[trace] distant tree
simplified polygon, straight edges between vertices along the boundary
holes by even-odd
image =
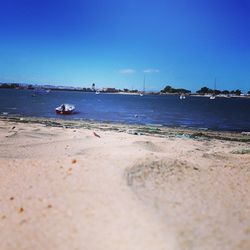
[[[191,93],[191,91],[183,88],[177,88],[179,89],[174,88],[169,85],[168,85],[162,90],[160,91],[163,93]]]
[[[213,91],[214,94],[217,95],[221,94],[221,91],[216,89],[216,90]]]
[[[240,96],[242,92],[241,91],[241,90],[237,89],[235,92],[235,94],[239,96],[239,94]]]
[[[230,91],[230,94],[239,95],[241,95],[242,91],[241,93],[241,90],[237,89],[238,90],[234,90]]]
[[[14,88],[18,88],[20,85],[16,83],[13,83],[9,85],[11,86],[9,87]]]
[[[221,93],[225,95],[227,95],[231,93],[227,90],[223,90]]]
[[[248,95],[250,95],[250,91],[248,91]]]
[[[125,92],[129,92],[129,89],[125,88],[122,90]]]
[[[191,93],[191,91],[186,89],[180,88],[176,89],[173,89],[173,92],[176,93],[185,93],[183,94],[187,93],[185,94],[190,93]]]
[[[1,83],[1,88],[19,88],[20,86],[21,85],[17,83],[13,83],[7,84],[9,83],[3,83],[2,85]]]
[[[196,91],[196,93],[201,94],[211,94],[215,91],[211,89],[210,89],[207,87],[202,87],[200,90]]]
[[[162,90],[162,92],[167,93],[172,93],[173,91],[172,87],[168,85]]]
[[[3,83],[2,85],[1,83],[1,88],[10,88],[10,85],[5,83]]]
[[[132,93],[137,93],[139,91],[136,89],[134,90],[129,91]]]

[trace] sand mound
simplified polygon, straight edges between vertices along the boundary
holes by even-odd
[[[155,152],[162,152],[162,148],[159,146],[155,144],[150,141],[136,141],[132,144],[137,145],[141,148],[148,151]]]
[[[176,160],[170,159],[164,158],[166,159],[154,159],[149,157],[144,160],[137,163],[130,168],[126,171],[128,185],[145,186],[146,182],[152,181],[156,181],[157,184],[160,178],[162,180],[173,177],[178,179],[183,177],[183,173],[188,169],[192,168],[191,167],[182,162]],[[179,176],[178,178],[176,177]]]
[[[207,167],[196,165],[190,165],[184,162],[172,159],[159,159],[150,157],[135,164],[126,171],[127,183],[132,189],[143,203],[150,205],[162,217],[162,221],[170,228],[176,231],[177,239],[181,249],[202,249],[217,249],[250,249],[250,241],[248,240],[250,233],[250,221],[249,217],[250,209],[250,199],[247,191],[245,188],[250,179],[250,173],[247,166],[244,166],[242,172],[237,169],[218,165]]]

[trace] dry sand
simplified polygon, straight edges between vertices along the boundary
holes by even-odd
[[[21,250],[46,249],[122,250],[173,249],[189,250],[218,249],[235,249],[250,250],[250,154],[248,154],[249,143],[214,139],[191,139],[186,136],[159,137],[155,136],[136,135],[120,132],[98,130],[98,125],[83,129],[54,127],[41,124],[12,122],[0,120],[0,250],[15,249]],[[238,151],[245,154],[237,154]],[[93,132],[101,137],[95,136]]]

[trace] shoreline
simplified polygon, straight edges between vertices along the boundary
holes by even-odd
[[[103,131],[109,131],[124,132],[129,134],[138,135],[143,135],[150,136],[171,138],[173,137],[197,139],[215,139],[231,141],[250,142],[250,132],[226,131],[218,131],[206,129],[174,127],[159,126],[152,124],[148,125],[126,124],[107,122],[103,122],[83,120],[66,120],[58,118],[32,117],[21,116],[13,115],[4,116],[0,115],[0,121],[4,121],[15,122],[19,123],[42,124],[46,126],[57,127],[70,128],[75,129],[79,128],[84,129],[95,129]]]
[[[164,96],[178,96],[182,94],[180,93],[165,93],[150,91],[146,92],[144,92],[144,95]],[[94,94],[97,92],[95,91],[84,91],[77,89],[63,89],[57,88],[59,89],[53,89],[47,88],[44,90],[57,91],[75,92],[90,93]],[[140,95],[140,93],[144,91],[137,90],[139,91],[137,92],[109,92],[101,91],[100,94],[105,94],[132,95]],[[230,96],[216,95],[216,98],[243,98],[250,99],[250,95],[249,94],[245,94],[241,96],[235,95]],[[213,94],[207,94],[209,95],[203,94],[199,94],[192,93],[188,94],[184,94],[191,97],[201,97],[208,98]],[[21,91],[23,90],[34,91],[34,89],[26,89],[8,88],[0,88],[0,89],[15,90]]]

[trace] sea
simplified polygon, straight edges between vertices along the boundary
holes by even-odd
[[[218,97],[212,101],[207,97],[198,97],[194,96],[186,97],[186,99],[180,100],[179,96],[161,95],[143,95],[145,96],[101,93],[100,94],[70,91],[51,91],[50,93],[42,92],[41,93],[30,90],[0,89],[0,115],[5,116],[12,115],[32,117],[58,118],[70,120],[80,120],[115,123],[132,124],[137,124],[153,126],[164,126],[223,131],[243,131],[250,132],[250,98],[226,98]],[[74,114],[65,116],[55,114],[55,108],[63,103],[75,104],[76,109]]]

